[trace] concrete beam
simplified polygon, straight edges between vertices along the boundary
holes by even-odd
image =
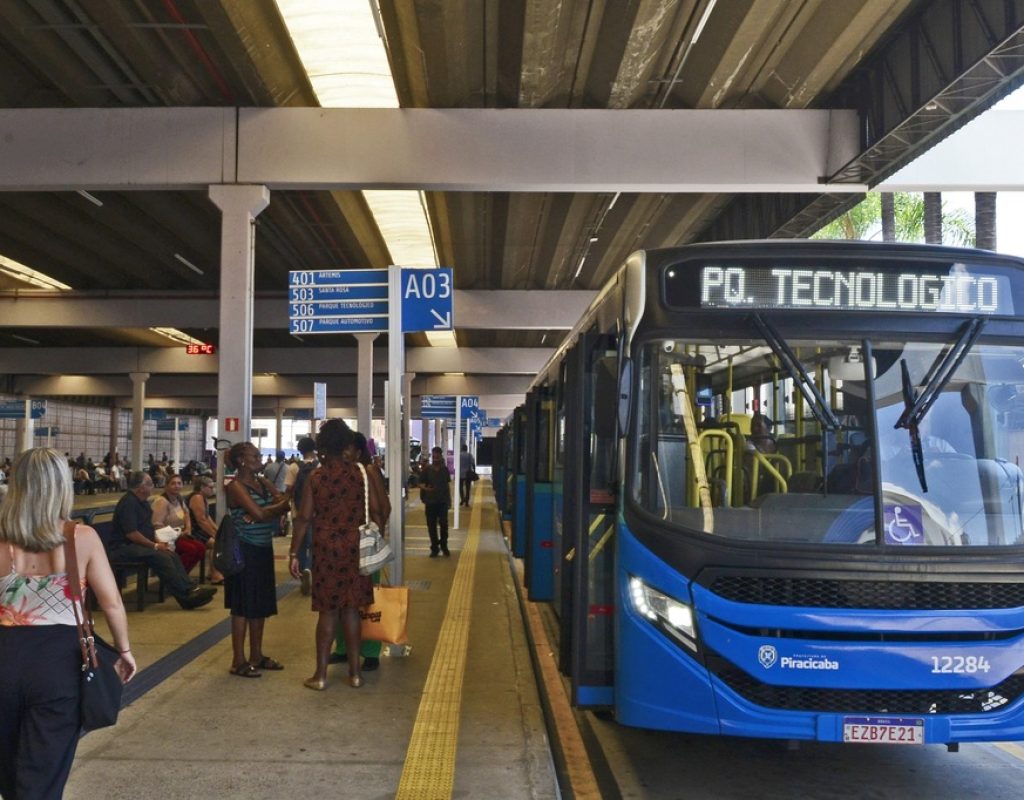
[[[38,398],[77,396],[132,398],[132,386],[128,374],[116,375],[19,375],[13,379],[13,392]],[[486,376],[457,376],[417,377],[413,382],[413,396],[417,399],[423,394],[458,394],[488,396],[524,396],[531,379],[529,375],[503,375]],[[169,375],[152,374],[146,384],[146,402],[169,401],[175,403],[181,398],[217,397],[217,374]],[[301,407],[312,405],[312,377],[253,375],[253,397],[302,398]],[[354,406],[356,376],[320,376],[327,385],[328,398],[351,398]],[[375,401],[382,410],[384,374],[374,379]],[[501,405],[508,404],[508,398],[502,397]]]
[[[219,356],[188,356],[183,346],[159,348],[76,347],[56,348],[34,347],[4,349],[0,374],[27,375],[75,375],[85,372],[91,375],[123,375],[133,371],[143,371],[155,375],[216,375],[219,371]],[[464,373],[518,375],[536,375],[554,352],[554,348],[440,348],[423,347],[407,349],[407,370],[419,374],[442,373]],[[253,351],[253,372],[296,376],[341,375],[355,376],[358,372],[357,347],[347,346],[334,348],[258,348]],[[383,376],[387,371],[387,351],[379,346],[374,352],[374,372]]]
[[[412,188],[439,191],[523,192],[645,192],[754,193],[822,191],[821,181],[859,154],[858,117],[852,110],[362,109],[283,108],[122,108],[114,109],[21,109],[0,111],[0,191],[204,189],[209,185],[239,183],[282,189]],[[860,192],[866,187],[842,183],[828,190]]]
[[[0,327],[15,327],[131,328],[172,327],[183,329],[213,329],[219,326],[219,299],[215,294],[188,292],[158,294],[145,292],[105,293],[0,290]],[[453,298],[456,328],[460,330],[571,330],[597,293],[587,290],[456,290]],[[287,293],[260,294],[255,300],[254,323],[258,329],[289,329]]]

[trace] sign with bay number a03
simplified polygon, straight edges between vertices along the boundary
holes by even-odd
[[[415,268],[401,268],[401,307],[403,332],[452,330],[454,326],[453,301],[453,270],[449,267],[423,269]]]

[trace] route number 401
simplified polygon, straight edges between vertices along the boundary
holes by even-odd
[[[931,657],[932,667],[931,672],[938,674],[972,674],[980,672],[989,673],[991,666],[986,656],[946,656],[936,657]]]

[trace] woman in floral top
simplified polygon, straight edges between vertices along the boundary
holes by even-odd
[[[9,479],[9,491],[0,508],[0,796],[7,798],[60,798],[72,763],[80,730],[79,695],[81,656],[65,561],[65,529],[74,534],[78,571],[85,585],[95,593],[121,655],[115,666],[122,680],[128,682],[137,668],[129,646],[125,611],[101,541],[92,527],[68,524],[73,498],[71,475],[64,457],[54,449],[40,448],[24,451],[14,462]]]

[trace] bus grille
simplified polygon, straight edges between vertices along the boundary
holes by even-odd
[[[1015,608],[1024,606],[1024,582],[992,582],[988,583],[837,580],[783,577],[745,576],[730,575],[715,577],[710,590],[722,598],[742,603],[802,607],[907,610],[913,609],[938,610]]]
[[[785,710],[844,713],[911,714],[974,714],[996,711],[1013,702],[1024,690],[1024,675],[1012,675],[994,688],[973,690],[858,690],[776,686],[763,683],[740,670],[729,668],[718,674],[721,680],[739,695],[758,706]]]

